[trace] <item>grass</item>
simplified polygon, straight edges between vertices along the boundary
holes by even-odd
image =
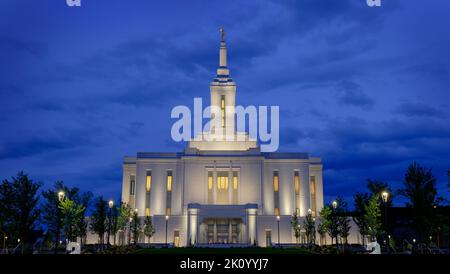
[[[252,254],[315,254],[308,250],[301,248],[145,248],[143,249],[139,249],[133,252],[135,254],[233,254],[237,255]]]

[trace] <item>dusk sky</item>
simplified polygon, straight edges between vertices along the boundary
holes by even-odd
[[[225,26],[228,51],[228,66],[237,85],[237,105],[280,105],[280,151],[305,152],[322,157],[324,166],[324,193],[326,202],[340,195],[351,204],[356,191],[365,191],[367,178],[388,182],[394,190],[401,188],[407,166],[414,161],[432,169],[438,180],[439,195],[449,198],[447,171],[450,167],[450,0],[382,0],[382,7],[369,8],[364,0],[231,0],[223,1],[210,0],[156,1],[82,0],[82,7],[68,7],[65,0],[1,0],[0,9],[0,178],[9,178],[22,169],[34,179],[45,183],[44,188],[50,187],[56,179],[107,198],[120,198],[123,156],[134,156],[139,151],[181,151],[186,144],[173,142],[169,131],[174,121],[169,117],[173,107],[179,105],[193,106],[193,97],[201,97],[209,103],[209,86],[218,65],[220,26]]]

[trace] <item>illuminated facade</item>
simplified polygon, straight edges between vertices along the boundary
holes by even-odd
[[[292,214],[296,212],[303,218],[311,209],[314,216],[323,208],[323,187],[321,159],[304,153],[266,153],[261,151],[256,141],[251,139],[247,133],[235,132],[234,111],[236,92],[236,84],[230,76],[227,64],[227,50],[223,35],[220,47],[220,62],[216,77],[210,85],[211,105],[220,108],[220,131],[214,127],[189,143],[184,152],[174,153],[139,152],[136,157],[125,157],[123,165],[122,201],[137,209],[140,217],[147,215],[152,216],[156,234],[151,238],[152,243],[172,243],[177,246],[226,244],[267,246],[278,243],[295,243],[296,239],[290,223]],[[219,134],[228,134],[244,137],[239,141],[229,141],[216,138]],[[201,137],[209,136],[212,140],[204,141]],[[142,236],[139,242],[148,242]]]

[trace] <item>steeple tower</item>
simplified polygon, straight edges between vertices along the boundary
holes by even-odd
[[[225,31],[223,27],[220,28],[221,37],[219,57],[219,66],[217,70],[217,75],[210,84],[211,100],[211,106],[221,110],[215,115],[220,115],[221,121],[219,130],[217,130],[213,127],[211,127],[211,133],[214,134],[221,132],[227,135],[234,135],[236,131],[235,128],[235,107],[236,85],[232,78],[230,77],[230,73],[227,64],[227,49],[225,39]]]

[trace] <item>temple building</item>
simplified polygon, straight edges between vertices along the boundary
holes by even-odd
[[[210,84],[210,104],[220,109],[222,130],[217,131],[213,126],[209,132],[203,132],[200,137],[209,135],[210,139],[196,138],[190,141],[184,151],[171,153],[140,152],[134,157],[125,157],[123,163],[122,201],[137,211],[142,220],[144,216],[152,216],[155,233],[150,243],[168,243],[177,246],[230,245],[255,245],[263,247],[279,243],[284,244],[297,243],[291,223],[292,215],[296,212],[302,220],[309,211],[315,218],[324,205],[323,192],[322,162],[320,158],[301,152],[290,153],[262,152],[257,141],[250,138],[247,133],[236,132],[233,111],[236,101],[236,84],[231,77],[227,62],[227,47],[222,29],[222,37],[219,53],[219,65],[216,76]],[[231,134],[245,136],[239,141],[231,141],[215,138],[219,134]],[[147,243],[148,239],[142,236],[138,242]],[[127,233],[123,233],[121,241],[126,243]]]

